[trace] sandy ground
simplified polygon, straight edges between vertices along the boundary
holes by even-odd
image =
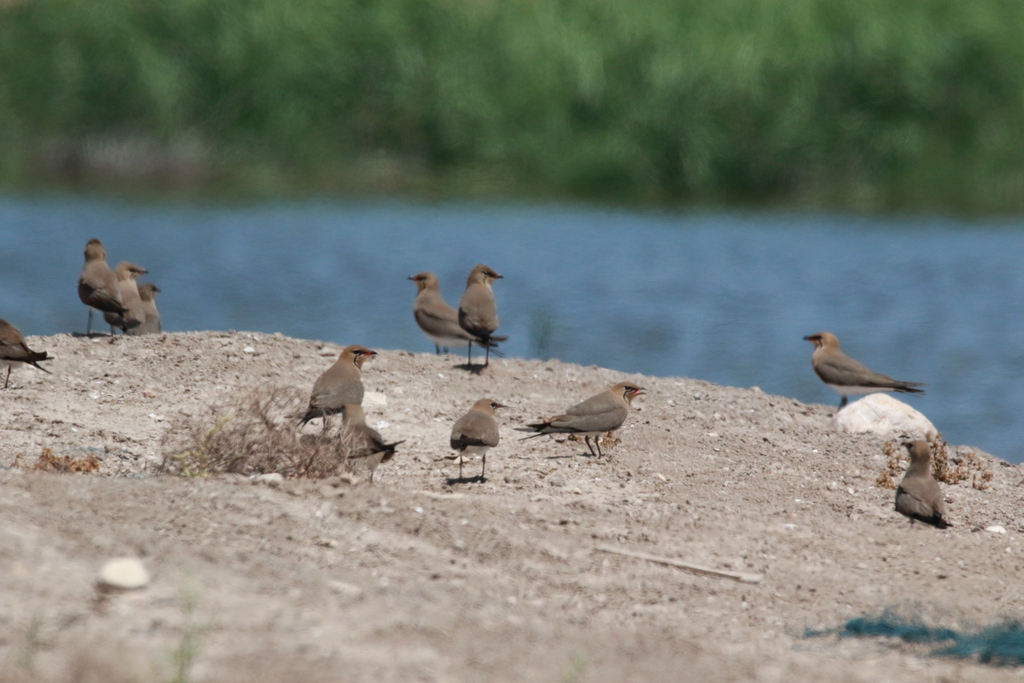
[[[803,637],[806,629],[834,627],[853,617],[895,606],[940,625],[986,624],[1021,613],[1023,567],[1022,469],[988,457],[994,477],[987,491],[964,484],[946,487],[954,528],[944,531],[909,523],[892,510],[893,492],[872,486],[885,461],[880,437],[840,435],[829,427],[832,408],[689,379],[645,377],[562,363],[500,358],[479,376],[454,367],[461,359],[386,350],[364,368],[364,385],[384,395],[366,413],[388,440],[406,439],[394,461],[380,467],[374,485],[288,479],[275,488],[236,474],[189,478],[157,474],[163,435],[182,416],[207,414],[211,404],[268,383],[308,389],[341,349],[336,345],[263,334],[205,332],[129,338],[34,337],[28,343],[55,355],[49,376],[28,367],[15,372],[0,405],[0,681],[638,681],[671,680],[842,681],[994,681],[1020,678],[1014,670],[922,656],[925,651],[890,641]],[[554,413],[624,378],[647,387],[606,459],[589,458],[583,445],[544,437],[521,442],[512,427]],[[484,395],[510,406],[500,414],[502,442],[488,455],[486,483],[449,484],[458,464],[443,460],[452,423]],[[121,555],[141,557],[154,578],[147,589],[98,599],[94,582],[102,562]],[[702,575],[601,551],[600,547],[652,554],[728,571],[762,574],[756,585]],[[97,456],[100,474],[49,474],[29,469],[45,446],[58,456]],[[1001,524],[1008,534],[983,531]]]

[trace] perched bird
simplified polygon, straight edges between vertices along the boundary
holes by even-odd
[[[828,332],[820,332],[803,338],[813,343],[815,348],[810,361],[815,372],[823,382],[841,395],[840,409],[847,404],[849,394],[859,395],[880,392],[925,393],[914,387],[925,386],[921,383],[899,381],[871,370],[842,352],[836,337]]]
[[[342,406],[343,420],[343,441],[348,451],[345,467],[351,470],[366,469],[370,470],[370,480],[372,484],[375,469],[380,464],[394,458],[396,447],[405,441],[385,443],[380,433],[366,424],[364,411],[359,403],[350,403]]]
[[[104,318],[111,328],[111,335],[113,336],[115,327],[120,328],[124,334],[130,329],[139,327],[144,319],[143,305],[136,279],[142,274],[148,273],[147,269],[129,262],[125,261],[118,264],[114,271],[123,305],[127,309],[128,313],[124,315],[112,312],[104,312]],[[135,324],[130,324],[133,320]]]
[[[486,342],[481,338],[465,330],[459,325],[459,313],[444,301],[440,291],[437,277],[432,272],[422,272],[408,278],[416,283],[417,293],[413,308],[415,320],[422,331],[435,345],[436,353],[440,353],[443,347],[447,353],[448,348],[458,348],[473,343],[483,346],[496,347],[496,342]]]
[[[570,408],[565,413],[531,425],[519,431],[533,431],[537,433],[528,438],[549,434],[561,433],[582,435],[592,455],[603,456],[598,438],[600,434],[618,429],[625,422],[632,399],[645,393],[645,389],[629,382],[621,382]],[[589,442],[592,435],[597,448],[597,453]]]
[[[16,365],[28,364],[48,373],[50,372],[37,363],[40,361],[53,359],[45,352],[35,352],[28,347],[19,331],[7,321],[0,319],[0,367],[7,366],[7,373],[5,379],[4,389],[7,388],[12,368]]]
[[[947,513],[944,499],[938,482],[933,479],[931,472],[931,453],[928,443],[923,441],[911,441],[903,444],[909,452],[910,464],[896,492],[895,501],[895,510],[909,518],[940,528],[946,528],[953,525],[944,518]]]
[[[486,355],[485,366],[489,365],[489,354],[491,343],[505,341],[507,337],[493,336],[493,332],[498,328],[499,322],[491,282],[503,277],[490,268],[482,264],[478,264],[469,275],[466,288],[460,302],[458,310],[458,323],[461,328],[470,334],[482,340]],[[472,344],[468,344],[468,364],[471,364]]]
[[[449,456],[449,459],[459,458],[459,479],[463,479],[463,460],[465,456],[481,455],[483,460],[480,480],[484,479],[486,463],[486,454],[489,448],[497,446],[499,442],[499,432],[494,411],[505,406],[491,399],[483,398],[475,403],[466,414],[457,420],[451,432],[450,443],[451,448],[457,451],[457,455]]]
[[[87,336],[91,331],[92,312],[94,308],[104,312],[116,313],[131,320],[120,293],[117,278],[106,262],[106,253],[101,242],[94,238],[87,242],[84,253],[85,261],[78,283],[78,293],[81,301],[89,307],[89,314],[87,328]]]
[[[156,285],[147,282],[138,285],[138,290],[142,305],[141,310],[143,316],[141,324],[136,327],[128,329],[126,333],[135,336],[149,334],[156,334],[162,332],[162,326],[160,316],[155,303],[155,294],[162,292]]]
[[[327,428],[327,416],[339,413],[346,404],[361,404],[365,392],[361,380],[361,366],[369,358],[378,354],[374,351],[359,345],[350,345],[341,352],[337,361],[316,380],[311,393],[308,409],[300,421],[300,427],[316,417],[324,417],[324,432]]]

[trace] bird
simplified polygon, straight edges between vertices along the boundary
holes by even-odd
[[[380,433],[366,424],[364,411],[360,403],[350,403],[342,406],[343,424],[342,443],[347,452],[345,465],[349,470],[366,469],[370,470],[370,480],[372,484],[375,469],[380,464],[394,458],[397,446],[405,442],[385,443]]]
[[[313,386],[307,410],[300,421],[300,428],[315,417],[321,417],[325,420],[323,427],[326,433],[328,416],[340,413],[346,404],[361,404],[365,392],[361,380],[361,367],[367,359],[378,354],[374,351],[359,345],[351,345],[344,348],[336,362],[320,375]]]
[[[126,333],[133,336],[162,333],[162,325],[160,316],[155,303],[155,294],[162,292],[156,285],[147,282],[138,285],[139,294],[142,304],[141,310],[143,317],[141,324],[136,327],[128,329]]]
[[[460,301],[458,311],[458,324],[463,330],[483,340],[486,355],[485,368],[489,363],[489,354],[492,342],[507,341],[507,337],[494,336],[493,332],[498,328],[499,322],[491,282],[504,277],[485,265],[477,264],[467,278],[467,286]],[[472,344],[468,344],[468,364],[471,364]]]
[[[599,457],[603,456],[598,438],[600,434],[616,430],[624,423],[633,399],[645,393],[646,389],[630,382],[621,382],[568,409],[565,413],[527,426],[519,431],[532,431],[537,432],[526,439],[546,434],[560,433],[582,435],[592,455]],[[590,442],[591,435],[597,448],[596,454]]]
[[[903,444],[907,449],[910,457],[910,464],[896,491],[895,502],[895,510],[914,521],[915,520],[943,529],[953,525],[945,518],[947,513],[945,503],[939,483],[931,476],[931,453],[928,443],[924,441],[911,441]]]
[[[874,372],[842,352],[837,339],[831,332],[819,332],[803,338],[813,343],[815,348],[811,357],[812,368],[824,383],[841,395],[840,409],[847,405],[849,394],[857,395],[880,392],[924,393],[919,387],[926,384],[895,380],[885,375]]]
[[[496,347],[496,342],[486,341],[460,327],[458,311],[446,303],[441,295],[437,276],[430,272],[422,272],[407,278],[416,283],[417,293],[413,308],[415,320],[422,331],[435,345],[435,350],[439,355],[443,347],[447,353],[448,348],[458,348],[473,343],[483,346]]]
[[[133,263],[122,261],[114,270],[123,305],[127,309],[128,313],[124,315],[112,312],[104,312],[104,318],[111,328],[111,335],[114,336],[114,328],[119,327],[124,334],[130,329],[139,327],[144,319],[145,315],[139,289],[136,280],[139,275],[149,273],[146,269]]]
[[[9,378],[14,365],[29,364],[49,374],[49,371],[38,364],[39,361],[52,360],[47,352],[35,352],[29,348],[19,330],[5,320],[0,319],[0,366],[7,366],[7,372],[4,385],[5,390],[8,386]]]
[[[91,331],[92,312],[94,308],[104,312],[116,313],[123,316],[128,314],[119,289],[117,278],[106,262],[106,253],[100,240],[93,238],[87,242],[84,252],[85,260],[78,283],[78,293],[81,301],[90,308],[87,327],[87,336]]]
[[[470,410],[456,421],[451,432],[450,447],[458,452],[447,459],[459,459],[459,479],[463,479],[463,460],[465,456],[481,455],[483,461],[480,480],[484,480],[486,464],[486,452],[499,444],[499,432],[494,411],[505,406],[491,399],[482,398],[474,403]]]

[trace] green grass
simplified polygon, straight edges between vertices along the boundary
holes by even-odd
[[[1024,198],[1024,5],[1007,1],[881,0],[637,0],[304,0],[179,0],[175,2],[27,0],[0,8],[0,181],[109,173],[114,182],[137,176],[128,162],[91,163],[90,151],[114,141],[135,141],[121,157],[193,159],[209,173],[201,182],[231,182],[257,192],[306,188],[578,197],[624,202],[776,204],[877,209],[933,208],[975,212],[1020,210]]]

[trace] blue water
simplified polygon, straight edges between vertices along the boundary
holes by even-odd
[[[93,236],[104,240],[111,266],[124,259],[144,265],[163,292],[158,301],[166,330],[253,330],[387,348],[433,351],[410,315],[416,287],[405,278],[422,270],[434,270],[449,303],[456,305],[471,267],[481,261],[506,276],[494,285],[508,356],[547,357],[663,376],[682,375],[789,396],[808,402],[836,403],[838,397],[818,380],[809,367],[811,345],[800,337],[823,329],[836,333],[848,353],[871,367],[899,379],[928,382],[927,395],[908,400],[928,416],[952,443],[968,443],[1015,462],[1024,460],[1024,230],[1020,221],[970,223],[941,218],[864,218],[825,214],[731,213],[663,214],[544,205],[432,204],[389,202],[280,202],[240,206],[134,204],[66,197],[0,198],[0,315],[31,335],[85,330],[86,310],[75,294],[84,243]]]

